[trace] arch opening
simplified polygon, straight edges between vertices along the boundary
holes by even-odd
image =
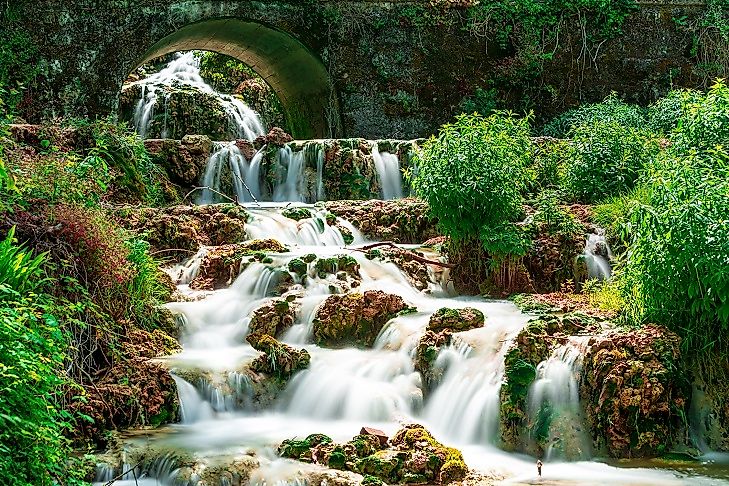
[[[175,52],[188,51],[209,51],[225,55],[238,60],[253,69],[275,93],[281,104],[288,130],[296,138],[305,139],[341,136],[341,127],[334,90],[328,73],[320,60],[300,42],[289,34],[254,22],[226,18],[193,23],[181,28],[156,43],[136,62],[135,69],[153,60]]]

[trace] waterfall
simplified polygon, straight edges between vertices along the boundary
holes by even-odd
[[[154,111],[161,95],[165,97],[163,104],[165,111],[165,127],[162,136],[167,137],[166,123],[170,89],[179,86],[189,87],[215,97],[228,117],[230,134],[235,138],[252,140],[261,135],[265,135],[265,129],[257,113],[236,97],[219,93],[204,81],[200,74],[199,60],[195,55],[194,51],[179,54],[160,71],[132,84],[141,86],[141,97],[136,105],[133,120],[136,130],[142,138],[146,138],[148,134],[155,115]]]
[[[289,246],[289,252],[268,254],[265,259],[248,263],[229,288],[210,292],[202,299],[166,304],[184,323],[180,339],[183,351],[167,359],[177,385],[183,420],[168,427],[173,433],[162,433],[154,438],[155,447],[179,450],[205,465],[218,463],[246,450],[258,467],[250,475],[250,485],[304,485],[313,465],[278,458],[272,449],[284,439],[322,432],[340,443],[349,440],[364,426],[376,427],[391,435],[404,423],[421,422],[440,440],[462,450],[467,463],[476,471],[489,472],[498,467],[522,483],[532,483],[536,473],[533,460],[499,451],[499,396],[504,377],[504,355],[531,317],[520,312],[511,302],[489,300],[478,297],[447,297],[445,292],[423,293],[411,286],[402,271],[393,263],[367,259],[364,253],[346,248],[336,227],[329,226],[323,209],[310,205],[311,217],[296,221],[282,216],[283,204],[271,203],[248,207],[251,217],[245,228],[250,239],[275,238]],[[256,402],[254,385],[244,367],[261,354],[245,341],[253,312],[269,302],[291,260],[313,253],[320,258],[343,254],[351,255],[359,265],[359,291],[379,290],[400,296],[418,311],[393,317],[381,330],[372,348],[327,348],[316,345],[311,331],[318,306],[336,291],[337,275],[319,275],[312,260],[303,277],[290,273],[297,309],[293,326],[277,339],[308,351],[312,359],[307,369],[295,373],[281,392],[264,406]],[[575,375],[586,340],[575,336],[539,365],[538,378],[529,392],[530,413],[538,413],[546,402],[579,418]],[[434,364],[443,377],[426,393],[419,373],[414,370],[413,358],[419,341],[428,327],[430,316],[440,308],[475,307],[487,317],[484,327],[453,334],[451,344],[440,349]],[[561,463],[545,460],[545,480],[600,484],[681,484],[674,474],[664,471],[621,469],[598,463]],[[158,478],[161,486],[178,484],[173,460],[161,454],[144,477]],[[197,256],[177,270],[178,275],[190,275]],[[557,458],[562,447],[554,446],[548,458]],[[362,242],[362,236],[355,232],[355,241]],[[553,419],[551,426],[563,425]]]
[[[251,202],[261,200],[260,175],[261,162],[263,158],[265,146],[255,154],[249,162],[234,142],[225,143],[215,142],[213,152],[206,165],[201,182],[203,189],[198,202],[200,204],[211,204],[225,199],[220,194],[235,198],[238,202]]]
[[[546,453],[546,459],[564,458],[573,459],[586,459],[590,457],[590,439],[585,426],[579,400],[579,374],[581,366],[581,359],[586,349],[589,336],[571,337],[567,344],[557,347],[548,359],[537,365],[537,378],[530,388],[528,396],[528,409],[530,420],[541,435],[548,435],[549,441]]]
[[[279,165],[287,171],[285,178],[274,190],[273,201],[295,201],[302,202],[306,199],[304,193],[305,175],[304,170],[306,166],[305,151],[302,150],[294,153],[288,145],[279,150],[278,159]]]
[[[608,280],[611,276],[611,270],[610,261],[612,254],[605,238],[604,231],[600,230],[598,232],[589,235],[584,248],[583,255],[587,268],[589,278],[601,280]]]
[[[372,155],[381,188],[380,194],[383,200],[403,198],[402,177],[398,156],[387,152],[380,152],[378,146],[377,142],[372,142]]]

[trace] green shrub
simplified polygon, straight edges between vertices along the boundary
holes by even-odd
[[[68,442],[62,434],[70,425],[70,416],[62,411],[58,403],[66,383],[63,377],[66,338],[53,314],[54,308],[47,296],[40,293],[47,284],[43,277],[44,256],[32,256],[29,251],[15,245],[12,230],[0,244],[0,391],[0,484],[17,485],[46,485],[69,482],[68,458],[70,454]]]
[[[534,223],[542,227],[547,233],[567,237],[569,237],[583,233],[582,225],[577,221],[573,215],[560,206],[560,201],[559,192],[552,190],[544,190],[537,198],[534,205],[536,211],[533,217]]]
[[[648,107],[647,114],[648,127],[651,132],[668,136],[677,128],[680,122],[686,116],[686,111],[691,104],[698,103],[704,98],[704,94],[698,91],[692,90],[674,90],[664,97],[659,99]]]
[[[595,125],[597,123],[612,123],[628,128],[639,129],[644,127],[646,121],[643,109],[636,105],[625,103],[614,94],[610,94],[602,103],[586,104],[568,111],[554,119],[543,127],[542,135],[560,138],[570,138],[582,127]]]
[[[588,125],[580,126],[575,129],[572,141],[572,151],[565,170],[564,185],[566,194],[574,200],[584,203],[596,203],[608,197],[624,194],[634,188],[639,176],[646,165],[658,153],[659,145],[648,137],[646,133],[613,121],[607,122],[599,121]]]
[[[412,177],[412,187],[416,194],[426,200],[444,232],[455,241],[480,239],[487,251],[498,254],[523,253],[523,240],[514,224],[522,215],[523,194],[527,177],[526,168],[530,158],[531,146],[529,135],[529,119],[517,118],[504,112],[485,117],[476,114],[458,116],[454,124],[443,125],[438,136],[429,138],[415,157],[415,172]]]
[[[535,144],[533,163],[529,169],[529,182],[528,193],[535,196],[544,190],[555,190],[561,188],[564,175],[565,163],[570,157],[572,153],[571,145],[568,141],[551,139],[539,141]]]
[[[626,270],[626,296],[630,316],[641,322],[658,322],[666,325],[680,335],[685,349],[701,351],[715,349],[727,351],[729,341],[729,226],[729,152],[724,148],[691,153],[686,155],[670,151],[652,167],[646,181],[648,193],[647,202],[636,210],[631,221],[635,226],[635,242],[632,247]]]
[[[694,150],[712,150],[721,145],[726,148],[729,143],[729,88],[724,81],[717,81],[704,96],[687,97],[684,101],[683,116],[680,120],[678,128],[672,134],[672,151],[684,154]]]
[[[627,250],[631,243],[634,230],[631,220],[631,215],[637,206],[647,201],[647,193],[646,188],[642,185],[640,185],[625,195],[612,197],[607,199],[602,203],[593,207],[593,222],[605,230],[607,239],[614,254],[621,254]]]

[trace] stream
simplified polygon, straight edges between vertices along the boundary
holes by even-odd
[[[130,447],[150,447],[160,451],[153,467],[133,472],[140,477],[125,476],[116,486],[200,484],[198,476],[180,477],[179,461],[170,460],[170,451],[183,451],[208,466],[255,459],[258,463],[250,479],[251,485],[309,485],[308,474],[319,467],[276,457],[275,447],[284,439],[323,432],[337,441],[347,441],[366,425],[392,434],[403,424],[416,422],[425,425],[439,441],[461,449],[470,468],[515,484],[609,484],[632,485],[671,484],[724,484],[729,474],[726,466],[713,466],[709,463],[673,464],[657,461],[630,461],[606,463],[594,458],[570,463],[546,456],[543,478],[537,479],[534,458],[499,450],[499,391],[503,380],[504,355],[512,340],[530,318],[507,301],[449,295],[434,273],[429,290],[418,292],[395,264],[367,259],[363,253],[347,248],[337,227],[315,224],[322,210],[310,205],[314,217],[297,222],[280,215],[283,204],[268,203],[262,206],[247,205],[252,218],[247,227],[250,238],[274,238],[292,247],[290,253],[272,254],[270,263],[251,263],[229,288],[201,294],[186,287],[201,259],[199,255],[177,272],[180,291],[199,300],[167,304],[184,322],[181,340],[183,351],[167,360],[177,382],[183,421],[151,433],[126,438]],[[383,329],[372,349],[327,349],[313,344],[312,324],[316,308],[331,294],[333,274],[322,278],[310,267],[306,280],[296,277],[300,308],[295,323],[280,340],[293,346],[306,349],[312,357],[309,368],[296,374],[269,408],[259,411],[251,402],[249,382],[235,371],[260,354],[245,341],[251,313],[270,298],[276,285],[275,272],[286,271],[290,259],[312,253],[322,256],[348,254],[360,264],[361,284],[358,291],[380,290],[400,296],[418,312],[393,318]],[[436,388],[427,394],[413,364],[414,351],[432,313],[442,307],[459,308],[476,307],[486,316],[486,326],[455,334],[451,345],[441,350],[435,364],[444,372]],[[534,401],[560,396],[564,406],[577,412],[574,372],[576,343],[561,350],[540,366],[539,378],[531,395]],[[100,464],[97,485],[114,478],[114,468]],[[368,242],[352,226],[356,246]],[[190,383],[179,376],[205,376]]]

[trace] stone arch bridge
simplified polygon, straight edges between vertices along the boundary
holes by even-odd
[[[121,87],[128,74],[143,62],[169,52],[194,49],[212,50],[230,55],[250,64],[271,86],[282,101],[290,129],[299,138],[358,136],[369,138],[411,138],[430,134],[441,124],[449,120],[479,88],[495,87],[504,102],[523,102],[545,116],[559,112],[582,100],[597,100],[614,90],[646,103],[672,85],[695,82],[687,47],[691,41],[670,19],[695,14],[701,5],[661,1],[644,5],[627,20],[623,35],[606,43],[594,61],[580,65],[578,34],[567,34],[536,84],[509,78],[504,66],[513,60],[513,51],[469,30],[468,10],[457,7],[433,7],[427,1],[315,0],[11,0],[19,21],[37,44],[45,82],[24,105],[28,121],[56,115],[103,115],[117,112]]]

